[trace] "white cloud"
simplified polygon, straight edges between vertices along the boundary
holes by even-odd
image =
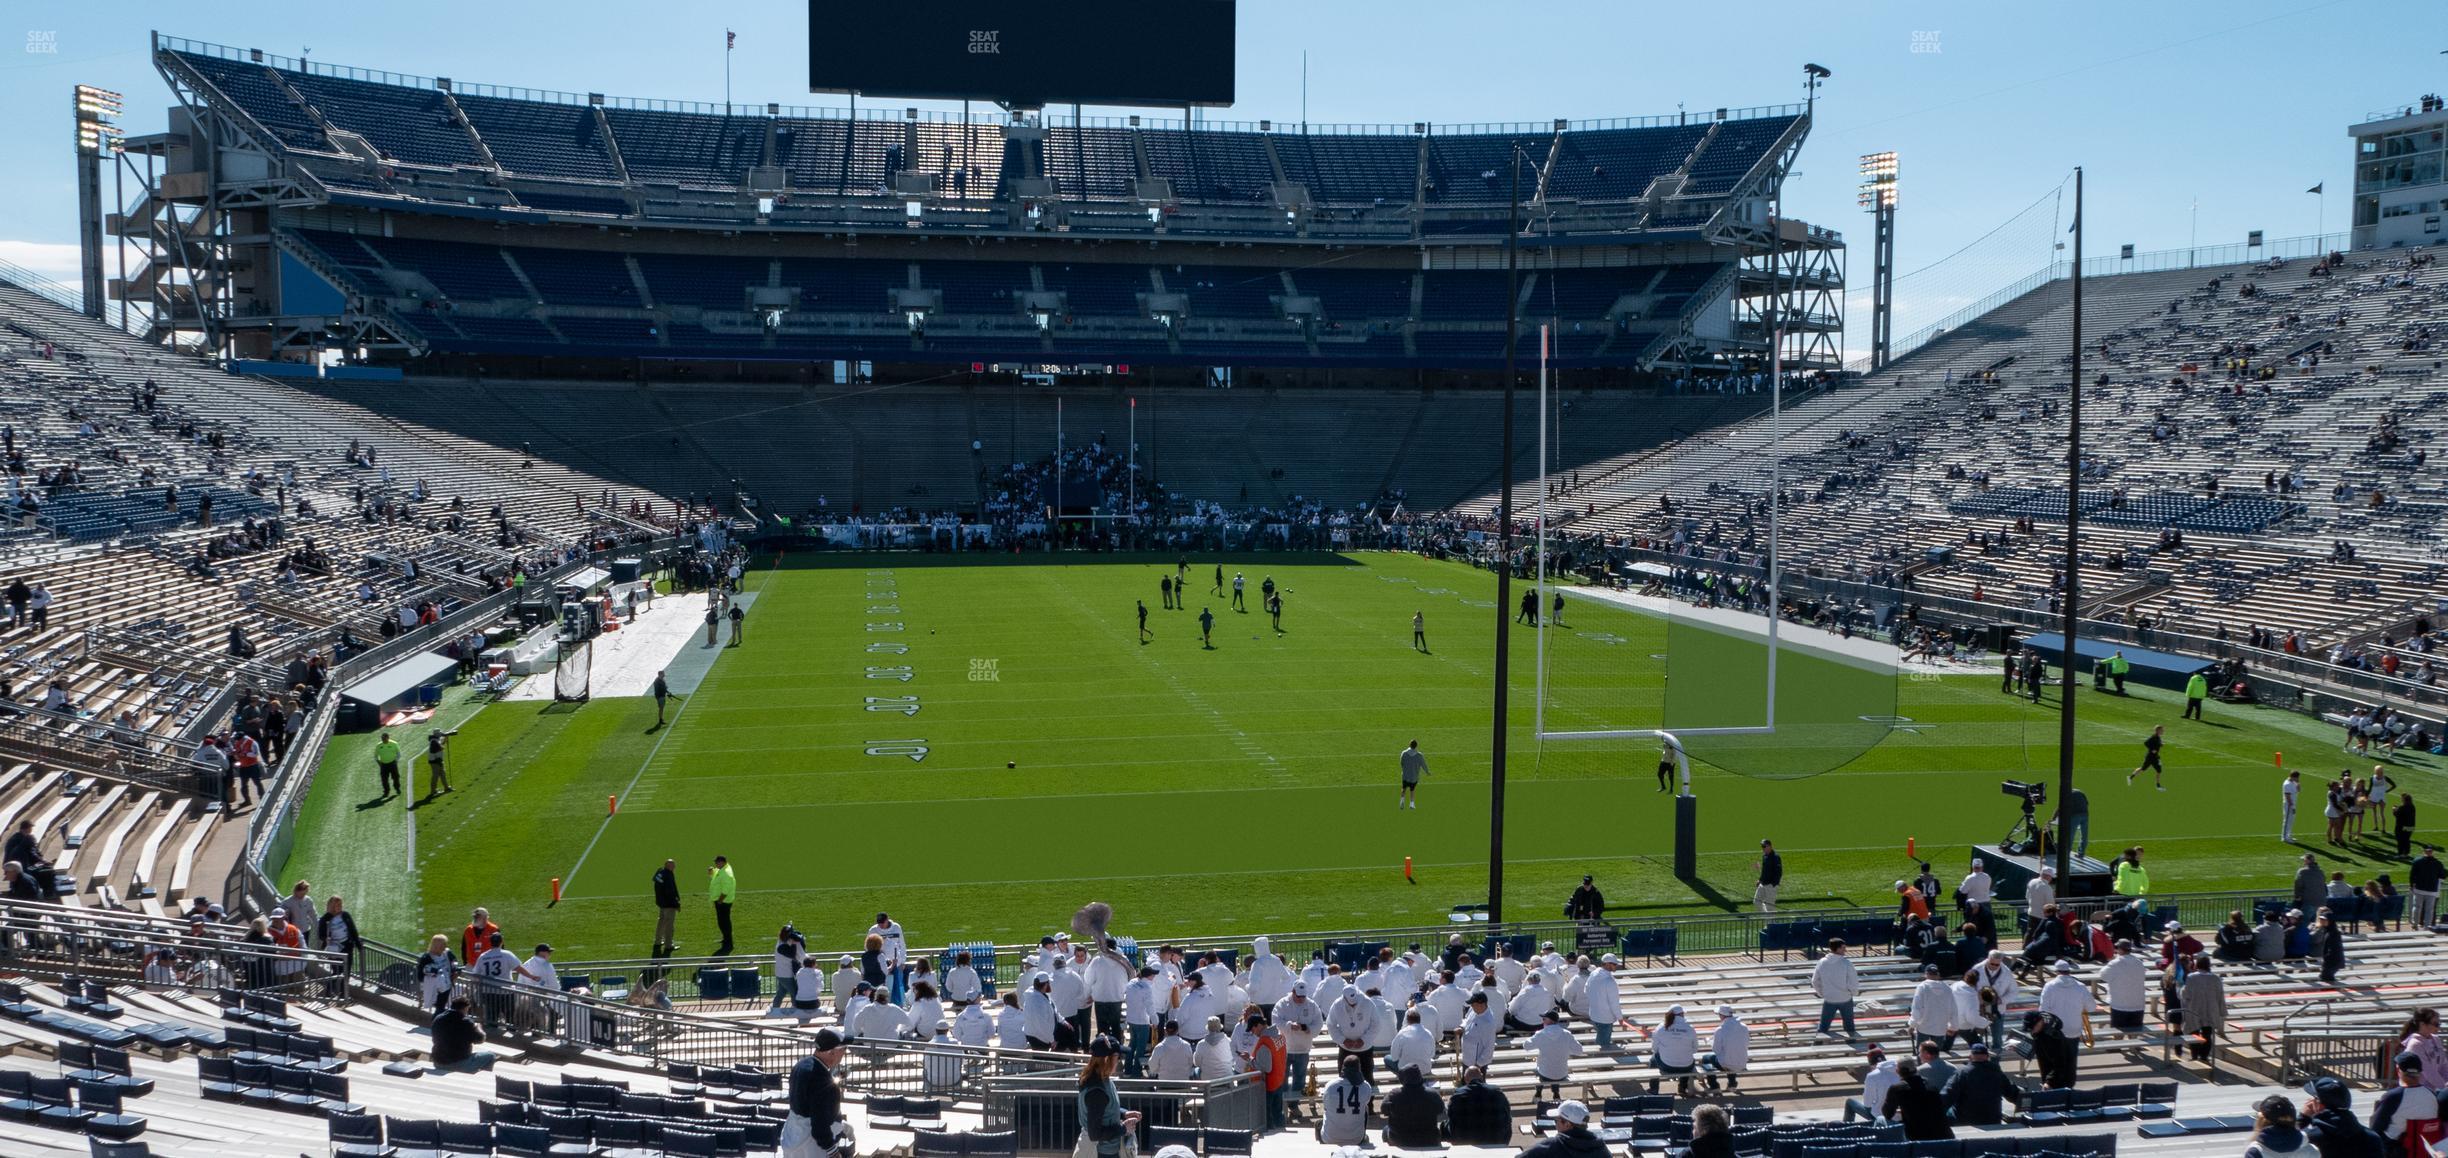
[[[73,284],[81,278],[79,246],[71,244],[13,240],[0,238],[0,261],[14,265],[43,277]]]

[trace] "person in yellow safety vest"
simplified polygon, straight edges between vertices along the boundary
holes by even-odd
[[[2139,845],[2125,850],[2121,859],[2114,866],[2114,892],[2121,896],[2140,898],[2147,896],[2149,885],[2148,875],[2141,863],[2142,850]]]
[[[2209,691],[2207,678],[2202,672],[2196,672],[2189,677],[2185,689],[2187,704],[2183,713],[2184,718],[2202,720],[2203,705]]]
[[[714,952],[715,956],[725,956],[731,952],[733,942],[732,907],[737,893],[736,878],[726,856],[717,855],[709,869],[709,899],[713,908],[720,938],[720,945]]]
[[[373,752],[373,758],[377,764],[380,780],[381,800],[405,792],[398,764],[403,750],[388,732],[383,732]]]
[[[2116,693],[2122,695],[2126,693],[2125,682],[2131,666],[2120,650],[2112,653],[2108,661],[2109,673]]]

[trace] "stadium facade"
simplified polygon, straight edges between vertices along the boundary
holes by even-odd
[[[127,139],[125,163],[139,188],[104,225],[127,249],[110,291],[152,335],[244,360],[385,362],[427,372],[626,377],[654,362],[720,364],[720,373],[909,379],[1037,367],[1094,368],[1104,375],[1174,382],[1246,368],[1339,372],[1344,384],[1490,371],[1505,358],[1507,221],[1518,213],[1521,317],[1554,325],[1553,364],[1595,383],[1655,368],[1729,366],[1763,358],[1782,302],[1790,366],[1834,368],[1840,361],[1844,249],[1837,233],[1776,215],[1778,193],[1812,127],[1809,105],[1718,109],[1666,117],[1495,125],[1186,124],[1174,120],[695,104],[493,87],[314,63],[155,35],[154,61],[176,99],[164,133]]]

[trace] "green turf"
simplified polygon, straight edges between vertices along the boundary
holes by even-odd
[[[650,873],[670,855],[690,886],[682,951],[714,948],[701,882],[710,857],[727,853],[739,867],[739,948],[756,953],[784,919],[842,946],[884,908],[918,941],[1035,937],[1091,899],[1113,904],[1118,924],[1142,936],[1438,923],[1454,903],[1485,899],[1494,577],[1459,565],[1374,554],[1226,559],[1257,582],[1269,574],[1288,589],[1283,632],[1205,592],[1214,561],[1194,564],[1190,611],[1159,610],[1155,584],[1170,562],[838,556],[757,569],[747,644],[727,651],[662,731],[650,700],[494,704],[468,719],[454,749],[456,792],[415,811],[413,843],[399,804],[360,811],[375,783],[362,737],[336,742],[304,812],[297,854],[281,874],[345,893],[375,936],[396,941],[463,923],[470,904],[486,904],[516,942],[549,937],[567,958],[642,954],[651,935]],[[1506,869],[1513,916],[1552,916],[1582,872],[1596,873],[1612,905],[1668,913],[1747,901],[1757,840],[1772,836],[1787,856],[1786,903],[1833,899],[1878,904],[1906,868],[1905,841],[1950,869],[2014,819],[1998,780],[2054,773],[2056,709],[2000,696],[1995,677],[1859,681],[1850,668],[1787,651],[1779,669],[1787,719],[1827,726],[1885,702],[1909,722],[1854,759],[1826,734],[1744,745],[1691,742],[1696,757],[1749,766],[1755,776],[1697,763],[1704,879],[1695,888],[1670,875],[1671,810],[1655,790],[1650,742],[1538,743],[1531,730],[1533,641],[1516,633]],[[2179,722],[2173,696],[2144,690],[2129,698],[2085,694],[2077,773],[2093,802],[2094,852],[2145,843],[2159,891],[2277,886],[2295,855],[2276,841],[2277,749],[2313,777],[2342,767],[2335,730],[2293,713],[2212,706],[2210,723]],[[1756,655],[1692,626],[1575,602],[1569,632],[1551,636],[1550,672],[1582,699],[1558,726],[1646,726],[1704,697],[1731,723],[1757,709]],[[2121,784],[2151,723],[2170,725],[2168,792]],[[1432,761],[1417,811],[1395,811],[1395,752],[1416,737]],[[2448,807],[2429,756],[2395,771],[2429,810]],[[2385,863],[2374,841],[2337,860],[2358,881]],[[1432,654],[1409,647],[1412,611],[1426,611]],[[1136,641],[1132,600],[1147,599],[1155,639]],[[1199,607],[1218,609],[1213,649],[1198,644]],[[1842,763],[1826,775],[1781,780],[1814,763]],[[551,878],[567,877],[564,901],[547,911]],[[924,742],[916,761],[890,741]]]

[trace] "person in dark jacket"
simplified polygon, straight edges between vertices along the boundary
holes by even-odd
[[[431,1024],[432,1045],[431,1060],[436,1069],[488,1069],[494,1059],[490,1053],[477,1054],[473,1047],[486,1041],[486,1035],[470,1013],[471,1004],[466,996],[452,998],[448,1008],[435,1016]]]
[[[651,879],[658,915],[652,956],[663,957],[672,955],[677,949],[674,937],[681,902],[676,873],[676,862],[668,858]]]
[[[1481,1067],[1472,1067],[1465,1072],[1463,1085],[1449,1097],[1446,1109],[1446,1132],[1450,1142],[1463,1145],[1510,1145],[1513,1136],[1512,1116],[1509,1100],[1503,1092],[1486,1084],[1486,1075]]]
[[[1689,1158],[1736,1158],[1730,1118],[1722,1107],[1712,1104],[1696,1107],[1693,1111],[1693,1130],[1688,1154]]]
[[[2415,859],[2409,869],[2408,885],[2411,896],[2409,922],[2418,927],[2428,928],[2436,921],[2440,893],[2444,882],[2448,882],[2448,865],[2441,861],[2434,846],[2425,845],[2422,856]]]
[[[1581,921],[1596,921],[1603,917],[1605,906],[1603,895],[1594,884],[1594,878],[1586,874],[1581,883],[1571,896],[1566,907],[1566,916],[1570,919]]]
[[[1554,1111],[1555,1129],[1550,1136],[1525,1150],[1522,1158],[1608,1158],[1611,1150],[1588,1128],[1589,1111],[1585,1103],[1578,1100],[1568,1100],[1559,1104]]]
[[[1438,1148],[1444,1141],[1445,1103],[1426,1084],[1425,1078],[1418,1066],[1405,1066],[1398,1076],[1401,1085],[1382,1102],[1385,1141],[1389,1146],[1411,1148]]]
[[[2254,959],[2256,938],[2254,929],[2246,920],[2242,910],[2234,910],[2226,923],[2220,926],[2214,933],[2215,957],[2219,960],[2229,962],[2247,962]]]
[[[2394,830],[2397,855],[2401,858],[2410,856],[2413,836],[2416,824],[2417,810],[2415,801],[2411,793],[2405,793],[2393,812]]]
[[[2074,1088],[2076,1076],[2076,1043],[2067,1035],[2064,1023],[2057,1015],[2035,1010],[2024,1014],[2024,1027],[2033,1049],[2034,1061],[2039,1071],[2043,1088],[2052,1089]]]
[[[2334,986],[2339,983],[2338,974],[2346,962],[2344,943],[2345,931],[2339,927],[2335,919],[2327,909],[2322,909],[2313,934],[2313,955],[2320,963],[2319,979],[2325,984]]]
[[[2295,1109],[2283,1095],[2270,1095],[2256,1104],[2256,1129],[2251,1142],[2243,1152],[2243,1158],[2306,1158],[2316,1152],[2299,1129]]]
[[[849,1124],[842,1112],[842,1095],[834,1077],[845,1056],[849,1038],[829,1027],[815,1034],[814,1052],[794,1065],[787,1081],[787,1110],[781,1141],[784,1154],[828,1154],[846,1150],[851,1142]]]
[[[2351,1090],[2335,1077],[2321,1077],[2305,1086],[2309,1096],[2298,1116],[2304,1134],[2323,1158],[2382,1158],[2384,1151],[2381,1139],[2358,1120],[2351,1111]]]
[[[1945,1107],[1955,1122],[1966,1125],[1998,1125],[2004,1121],[2003,1105],[2008,1102],[2020,1107],[2020,1092],[1992,1056],[1987,1041],[1976,1041],[1971,1046],[1970,1059],[1943,1087],[1941,1094]]]
[[[1907,1059],[1897,1064],[1898,1081],[1887,1093],[1881,1115],[1883,1119],[1899,1122],[1903,1127],[1907,1141],[1932,1141],[1953,1139],[1953,1134],[1947,1118],[1945,1105],[1939,1091],[1930,1089],[1922,1077],[1915,1062]]]

